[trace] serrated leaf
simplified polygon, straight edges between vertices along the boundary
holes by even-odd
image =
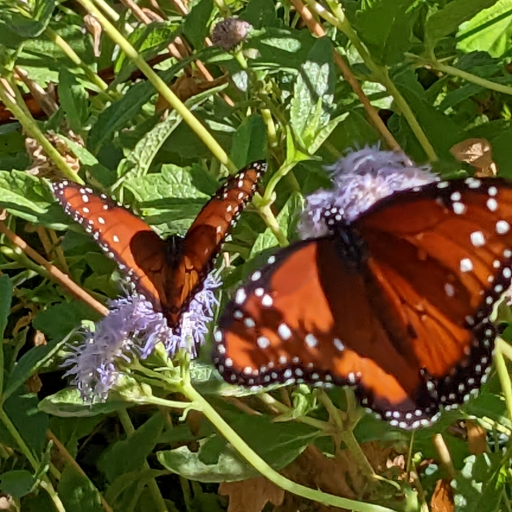
[[[22,38],[36,38],[45,30],[51,20],[51,16],[56,5],[56,0],[36,0],[31,4],[26,4],[27,10],[23,13],[14,9],[7,9],[2,12],[2,25],[11,33]]]
[[[368,47],[374,60],[382,64],[392,65],[403,61],[403,54],[412,47],[412,31],[417,15],[417,9],[420,3],[415,0],[379,0],[370,3],[369,7],[358,12],[354,22],[358,34]]]
[[[512,0],[499,0],[492,7],[482,10],[470,20],[460,26],[460,30],[457,34],[457,48],[463,52],[480,51],[486,51],[493,57],[501,57],[509,53],[512,47]]]
[[[59,80],[58,89],[60,105],[66,115],[66,120],[73,131],[80,132],[84,124],[88,117],[89,96],[85,89],[79,82],[73,74],[64,67],[59,72]]]
[[[178,227],[180,221],[185,221],[190,224],[210,196],[203,193],[195,186],[193,173],[188,169],[169,164],[162,166],[161,174],[149,174],[141,179],[127,179],[125,185],[134,195],[139,202],[139,207],[149,225],[163,225],[164,232],[177,231],[169,226]]]
[[[427,39],[434,42],[446,36],[456,32],[460,25],[474,16],[482,10],[492,6],[498,0],[456,0],[446,4],[444,8],[429,16],[425,24],[425,34]]]
[[[128,35],[127,39],[143,58],[147,61],[156,55],[177,37],[177,29],[170,21],[162,21],[160,22],[153,22],[148,25],[136,28],[132,33]],[[132,70],[136,68],[135,64],[130,60],[124,52],[121,52],[115,64],[114,69],[116,76],[114,85],[125,81],[129,76]]]
[[[25,172],[14,170],[9,172],[4,171],[0,171],[0,207],[14,214],[33,222],[37,222],[47,211],[49,204],[53,199],[49,191],[45,189],[41,181],[37,178]]]
[[[325,38],[317,41],[309,53],[306,61],[302,66],[294,86],[293,98],[291,102],[290,113],[290,122],[295,134],[306,148],[310,145],[317,135],[328,124],[334,106],[333,101],[335,74],[332,59],[332,47],[330,41]]]

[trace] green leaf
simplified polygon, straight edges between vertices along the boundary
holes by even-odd
[[[24,353],[16,363],[12,372],[6,382],[4,396],[9,396],[25,383],[28,378],[33,375],[58,353],[61,348],[69,341],[69,336],[65,336],[67,337],[54,339],[45,345],[36,346]]]
[[[72,73],[65,68],[62,68],[59,73],[59,80],[58,89],[60,105],[66,116],[66,120],[73,131],[80,132],[88,117],[88,108],[89,100],[88,94],[84,88]]]
[[[172,26],[174,22],[164,21],[162,22],[152,22],[151,24],[136,28],[132,33],[128,35],[127,39],[143,58],[147,61],[159,53],[177,37],[177,31],[175,26]],[[116,75],[114,82],[114,86],[125,81],[136,67],[134,63],[130,60],[124,52],[120,52],[119,56],[114,67],[114,71]]]
[[[293,96],[290,111],[290,121],[295,134],[306,148],[315,140],[318,134],[329,122],[333,108],[333,98],[335,78],[335,73],[332,58],[332,47],[330,42],[326,37],[317,41],[309,53],[306,61],[302,66],[294,86]]]
[[[8,276],[4,275],[0,277],[0,342],[2,342],[4,334],[5,329],[7,325],[8,320],[11,306],[13,286],[11,279]]]
[[[118,169],[118,176],[124,176],[128,173],[132,173],[135,176],[143,176],[147,174],[152,163],[156,155],[166,140],[182,122],[182,117],[173,110],[163,121],[159,123],[142,137],[128,157],[121,163]]]
[[[88,140],[88,147],[92,153],[97,154],[102,144],[110,140],[114,133],[122,129],[132,120],[138,115],[142,108],[156,92],[152,84],[148,81],[144,82],[140,82],[130,87],[120,100],[112,104],[99,115],[97,121],[91,130]],[[193,57],[187,57],[180,61],[175,65],[160,74],[161,79],[168,84],[178,72],[189,64]]]
[[[92,404],[83,400],[77,388],[68,388],[60,391],[43,399],[39,404],[38,408],[45,413],[60,417],[90,417],[108,414],[122,410],[126,408],[126,403],[120,400],[114,399],[109,399],[105,402]]]
[[[370,3],[369,7],[359,11],[353,22],[359,36],[365,43],[370,51],[373,59],[380,63],[389,65],[403,62],[403,54],[411,48],[413,43],[412,30],[416,20],[418,7],[420,3],[415,0],[379,0]]]
[[[58,494],[67,510],[75,512],[104,512],[99,492],[86,475],[79,473],[72,465],[67,465],[63,471],[57,487]]]
[[[244,480],[255,477],[259,475],[258,471],[253,468],[238,455],[233,448],[228,448],[218,457],[218,461],[214,464],[206,464],[201,461],[198,453],[192,452],[186,445],[176,449],[167,451],[161,451],[157,453],[158,461],[167,469],[187,479],[207,483],[213,483],[228,482]]]
[[[38,313],[33,323],[34,328],[39,330],[46,334],[51,339],[62,339],[71,331],[79,325],[81,321],[85,319],[98,321],[102,316],[81,301],[75,299],[68,303],[62,303],[54,305]]]
[[[46,431],[48,427],[48,418],[46,414],[37,410],[38,400],[34,394],[27,393],[25,389],[20,388],[5,401],[3,407],[5,412],[23,440],[36,454],[40,454],[44,451],[44,447],[46,443]],[[7,444],[18,450],[19,448],[4,425],[0,421],[0,442]]]
[[[50,422],[50,429],[55,436],[61,441],[72,456],[76,458],[78,450],[78,441],[91,434],[94,430],[104,419],[101,415],[90,417],[70,418],[51,417]]]
[[[222,438],[215,436],[201,446],[199,453],[191,453],[187,447],[182,447],[175,450],[158,452],[158,459],[167,469],[189,479],[204,482],[240,481],[260,474],[251,466]],[[238,414],[232,426],[247,443],[255,451],[274,469],[279,470],[291,463],[313,440],[318,434],[317,430],[311,427],[290,422],[274,423],[270,418],[263,416],[257,417]],[[212,463],[206,465],[205,460]]]
[[[17,499],[19,499],[31,492],[35,482],[33,475],[29,472],[25,470],[13,470],[2,473],[0,476],[0,489],[3,494],[10,495]]]
[[[139,202],[139,207],[147,222],[151,225],[157,225],[166,233],[173,232],[187,228],[210,196],[199,190],[196,186],[193,173],[188,169],[169,164],[162,166],[160,174],[149,174],[141,179],[127,179],[124,186],[131,191]]]
[[[56,5],[56,0],[35,0],[35,2],[27,3],[27,11],[24,13],[14,9],[10,10],[5,9],[2,13],[2,21],[3,29],[6,29],[17,36],[24,38],[35,38],[42,34],[50,22],[52,13]]]
[[[142,468],[148,456],[152,451],[156,445],[165,425],[165,419],[163,414],[156,413],[130,436],[125,440],[117,442],[102,458],[99,464],[99,468],[104,472],[108,480],[112,482],[119,476]]]
[[[232,141],[231,158],[238,169],[242,168],[247,164],[263,158],[266,153],[267,141],[267,133],[265,123],[260,115],[252,115],[244,119],[234,135]]]
[[[439,157],[446,160],[451,160],[450,147],[464,139],[462,131],[450,118],[437,110],[428,99],[424,90],[418,82],[417,76],[409,69],[394,78],[396,85],[411,108],[416,118]],[[401,115],[400,119],[402,134],[406,139],[402,146],[407,154],[415,160],[420,162],[425,160],[422,150],[418,148],[416,136],[412,133],[406,120]]]
[[[185,18],[183,30],[184,34],[196,50],[205,47],[205,39],[209,34],[210,28],[209,23],[213,10],[213,0],[200,0],[198,1],[194,1],[189,4],[189,13]]]
[[[254,28],[259,29],[279,26],[280,23],[277,17],[275,3],[271,0],[250,0],[245,9],[240,13],[240,19],[242,19],[249,22]]]
[[[457,37],[457,48],[463,52],[480,51],[485,51],[494,57],[501,57],[510,52],[512,45],[512,0],[499,0],[492,7],[482,10],[469,21],[461,25]]]
[[[426,38],[433,42],[451,34],[456,32],[461,24],[479,13],[483,9],[490,7],[495,4],[498,0],[455,0],[448,3],[440,10],[429,16],[425,24],[425,32]]]
[[[53,197],[43,184],[40,179],[25,172],[13,170],[9,172],[4,171],[0,171],[0,208],[3,208],[13,214],[31,222],[38,223],[49,221],[53,218],[52,212],[60,211],[56,204],[54,209],[49,209],[50,203],[54,201]],[[62,213],[61,218],[65,217]]]

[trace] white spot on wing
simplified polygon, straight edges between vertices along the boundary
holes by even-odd
[[[257,342],[258,346],[262,349],[265,349],[269,347],[270,346],[270,342],[269,339],[264,336],[261,336],[257,338]]]
[[[236,292],[235,297],[235,302],[238,304],[243,304],[245,301],[247,297],[247,295],[244,289],[242,288],[241,288]]]
[[[465,258],[460,261],[460,268],[461,272],[469,272],[473,270],[473,265],[472,261],[469,258]]]
[[[445,283],[444,287],[446,295],[449,297],[453,297],[455,294],[455,289],[453,285],[449,283]]]
[[[471,243],[476,247],[480,247],[485,245],[486,241],[484,235],[481,231],[475,231],[470,234]]]
[[[308,346],[312,348],[315,348],[318,344],[318,339],[312,334],[310,333],[305,336],[305,341]]]
[[[510,229],[510,225],[507,221],[503,220],[501,220],[496,223],[495,230],[496,228],[496,233],[501,235],[507,233]]]
[[[292,332],[290,328],[285,323],[281,323],[278,328],[277,331],[280,338],[286,341],[287,340],[291,338],[292,334]]]

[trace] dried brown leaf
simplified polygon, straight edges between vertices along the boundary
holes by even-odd
[[[482,427],[473,421],[467,419],[466,423],[467,433],[467,437],[469,450],[472,455],[477,455],[485,453],[487,450],[487,437],[486,430]]]
[[[263,477],[256,477],[244,481],[228,483],[224,482],[219,485],[219,494],[229,496],[229,501],[228,512],[261,512],[267,503],[271,503],[275,505],[279,505],[283,503],[284,495],[284,491],[268,480]]]
[[[498,173],[497,164],[493,161],[492,152],[492,148],[489,142],[483,138],[470,138],[455,145],[449,150],[457,160],[467,163],[477,170],[475,175],[479,177],[494,176]]]
[[[454,510],[453,491],[448,480],[441,479],[437,481],[435,489],[432,496],[430,505],[432,512],[453,512]]]
[[[198,94],[218,86],[227,82],[228,78],[226,74],[212,81],[205,81],[197,76],[197,78],[188,74],[184,74],[177,79],[171,87],[171,89],[182,102]],[[170,104],[160,95],[155,106],[157,111],[168,109]]]

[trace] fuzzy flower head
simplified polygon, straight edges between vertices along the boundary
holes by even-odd
[[[245,39],[248,34],[253,28],[251,24],[243,20],[232,18],[227,18],[216,25],[213,30],[212,35],[212,41],[215,46],[219,46],[228,51]]]
[[[336,207],[346,221],[352,221],[378,201],[397,191],[424,185],[439,179],[426,167],[416,167],[404,153],[380,150],[376,147],[367,147],[361,150],[353,151],[326,169],[330,172],[334,188],[330,190],[320,190],[308,196],[305,209],[298,225],[299,233],[303,239],[328,235],[328,229],[323,220],[324,212],[332,207]]]
[[[213,307],[218,304],[214,291],[222,283],[211,273],[205,281],[201,290],[195,294],[186,311],[182,314],[179,324],[173,329],[169,328],[166,319],[161,312],[156,311],[150,301],[136,294],[126,297],[119,298],[109,302],[110,313],[97,324],[94,331],[86,330],[84,343],[74,348],[64,365],[70,367],[65,376],[72,376],[72,384],[77,386],[83,398],[89,401],[106,399],[110,390],[117,385],[122,375],[121,367],[127,365],[135,358],[145,359],[152,353],[158,343],[162,343],[171,358],[179,349],[188,350],[193,357],[197,357],[197,347],[203,344],[208,330],[208,324],[213,318]]]

